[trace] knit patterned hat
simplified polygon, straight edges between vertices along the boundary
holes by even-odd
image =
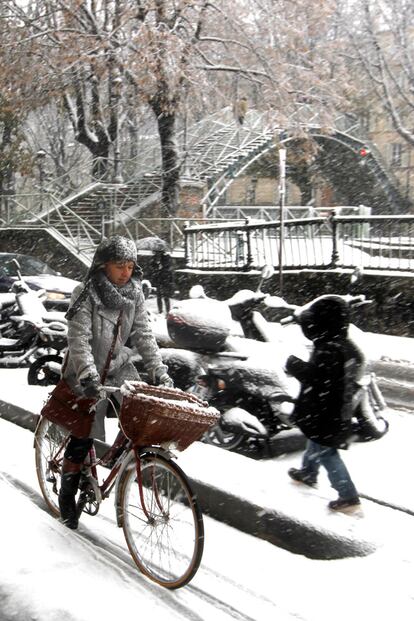
[[[132,261],[137,267],[137,249],[133,240],[119,235],[114,236],[104,240],[99,244],[95,252],[87,277],[88,278],[94,273],[108,262],[125,262]]]

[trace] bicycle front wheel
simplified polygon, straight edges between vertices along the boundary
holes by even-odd
[[[65,441],[70,433],[45,418],[41,418],[35,431],[34,439],[36,470],[39,484],[44,498],[50,510],[57,517],[61,516],[58,504],[58,493],[60,486],[60,477]]]
[[[202,514],[196,498],[184,473],[175,463],[161,455],[148,453],[140,456],[139,476],[135,464],[126,470],[120,485],[120,504],[122,509],[124,533],[129,550],[136,564],[144,574],[162,586],[173,589],[183,586],[193,578],[201,562],[204,542],[204,531]]]

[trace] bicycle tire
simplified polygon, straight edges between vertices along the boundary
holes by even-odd
[[[58,502],[58,493],[60,486],[60,465],[63,458],[63,452],[55,463],[55,458],[66,437],[70,434],[57,425],[42,417],[39,422],[35,431],[34,438],[36,472],[40,488],[43,496],[49,509],[55,517],[59,517],[60,513]]]
[[[231,451],[237,449],[244,442],[245,434],[225,430],[219,424],[211,427],[204,433],[202,440],[204,443]]]
[[[37,385],[44,386],[53,385],[57,383],[60,377],[60,372],[49,369],[48,364],[51,363],[62,364],[63,360],[62,356],[56,355],[46,355],[40,357],[31,364],[28,371],[28,385]]]
[[[146,516],[141,502],[135,461],[126,470],[119,485],[119,501],[122,513],[122,523],[124,534],[130,553],[141,572],[160,585],[170,589],[175,589],[186,585],[194,576],[201,562],[204,544],[204,530],[202,512],[185,474],[177,464],[161,455],[154,453],[145,453],[140,456],[141,463],[142,491],[147,511]]]

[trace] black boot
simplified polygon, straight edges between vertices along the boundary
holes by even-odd
[[[317,476],[314,474],[309,474],[306,470],[302,468],[303,469],[290,468],[288,471],[288,475],[297,482],[302,483],[310,487],[315,487],[317,482]]]
[[[69,528],[75,530],[78,526],[78,516],[76,504],[76,494],[78,489],[81,473],[80,474],[81,464],[76,464],[65,459],[63,463],[61,481],[61,485],[58,498],[59,505],[62,522]]]

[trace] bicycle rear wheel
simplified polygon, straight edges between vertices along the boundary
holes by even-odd
[[[159,584],[170,589],[174,589],[185,585],[193,578],[201,562],[204,542],[204,531],[202,514],[196,498],[184,473],[175,463],[159,454],[148,453],[140,456],[141,484],[138,477],[135,463],[127,469],[120,484],[120,502],[123,518],[123,530],[129,550],[136,564],[145,575]]]
[[[60,480],[61,466],[63,459],[64,445],[69,433],[55,424],[42,417],[39,422],[35,431],[34,439],[36,470],[39,484],[44,498],[50,510],[57,517],[61,516],[58,504],[58,493],[60,486]]]

